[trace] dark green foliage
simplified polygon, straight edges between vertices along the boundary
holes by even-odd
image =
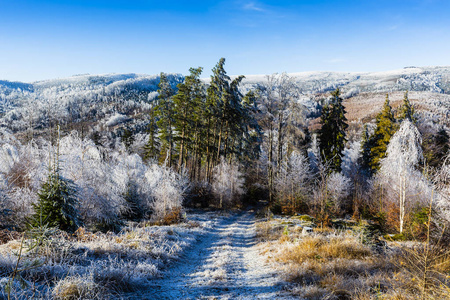
[[[360,164],[362,169],[366,171],[371,171],[370,165],[371,159],[371,150],[374,146],[374,140],[372,139],[372,135],[370,134],[369,129],[367,124],[365,124],[362,135],[361,139],[361,143],[362,153]]]
[[[158,156],[159,151],[158,150],[159,144],[157,140],[157,135],[158,131],[156,114],[155,109],[156,111],[155,105],[156,107],[156,100],[154,100],[153,104],[152,102],[152,107],[149,114],[149,121],[148,128],[149,138],[147,143],[144,147],[144,159],[147,160],[152,159],[156,159]]]
[[[402,105],[399,109],[398,119],[401,121],[407,119],[414,123],[416,123],[416,119],[414,115],[415,114],[415,110],[413,106],[411,104],[409,100],[408,93],[408,91],[406,91],[404,95],[404,97]]]
[[[434,168],[438,168],[442,166],[443,161],[450,152],[449,142],[450,138],[446,130],[442,127],[435,133],[427,133],[423,134],[423,142],[422,147],[423,145],[424,156],[427,165]]]
[[[345,116],[346,111],[342,104],[343,100],[340,96],[340,91],[338,87],[331,95],[330,102],[323,108],[320,122],[322,126],[319,132],[320,146],[322,159],[330,164],[331,169],[337,172],[341,172],[342,154],[345,147],[346,139],[346,130],[348,126],[346,117]]]
[[[144,216],[144,212],[140,205],[139,197],[138,188],[137,184],[133,181],[128,181],[126,191],[124,195],[124,198],[126,202],[127,209],[122,215],[123,218],[130,221],[140,221]]]
[[[129,128],[125,128],[122,133],[121,138],[122,143],[124,144],[127,150],[129,150],[134,141],[134,138],[133,133]]]
[[[376,120],[376,128],[374,134],[367,141],[366,147],[370,147],[370,158],[368,162],[371,171],[373,172],[377,171],[380,167],[380,163],[382,159],[386,156],[387,147],[391,138],[396,131],[395,120],[394,115],[391,108],[388,95],[386,95],[386,99],[381,112],[377,115]]]
[[[162,72],[158,99],[153,104],[150,114],[150,123],[148,129],[150,136],[144,150],[144,159],[157,159],[161,162],[167,162],[168,166],[176,165],[177,170],[188,170],[191,180],[211,179],[212,170],[220,161],[222,156],[228,161],[236,160],[240,163],[246,164],[258,158],[260,150],[262,131],[256,119],[258,109],[256,103],[257,95],[251,91],[244,97],[239,90],[240,83],[244,77],[240,76],[233,80],[227,75],[224,66],[226,59],[222,58],[213,69],[210,83],[208,89],[200,78],[203,68],[190,68],[190,75],[186,76],[184,82],[177,85],[177,92],[175,93],[168,83],[166,75]]]
[[[188,156],[188,152],[192,154],[193,162],[196,166],[199,162],[199,155],[201,151],[200,146],[200,134],[202,122],[202,109],[205,97],[205,89],[200,77],[203,69],[201,67],[197,68],[190,68],[190,75],[185,77],[185,81],[177,86],[178,90],[177,94],[173,97],[174,109],[174,126],[177,134],[175,138],[178,148],[178,169],[184,168],[187,166]]]
[[[155,108],[155,114],[158,119],[156,123],[159,129],[159,133],[161,141],[161,160],[166,161],[170,168],[172,164],[173,152],[173,146],[174,142],[173,137],[174,111],[174,106],[172,96],[175,94],[169,82],[166,74],[162,73],[160,75],[159,91],[158,102]]]
[[[64,231],[73,232],[81,225],[77,210],[78,202],[76,186],[72,181],[61,176],[57,165],[54,169],[49,172],[46,182],[44,182],[38,195],[39,199],[37,204],[33,204],[34,212],[30,220],[30,225],[34,227],[45,225],[51,227],[56,227]]]

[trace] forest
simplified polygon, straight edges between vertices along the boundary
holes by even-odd
[[[221,58],[212,70],[209,79],[202,78],[203,67],[191,68],[187,77],[162,73],[136,85],[131,83],[103,85],[107,79],[90,77],[91,84],[76,90],[76,84],[69,81],[38,93],[31,85],[2,90],[0,141],[0,238],[5,245],[15,242],[14,251],[0,250],[1,297],[27,298],[37,293],[43,298],[51,296],[62,299],[108,298],[142,289],[142,278],[152,278],[167,261],[174,259],[214,222],[219,222],[224,214],[252,209],[263,219],[258,230],[264,241],[295,243],[290,222],[297,218],[319,233],[359,227],[362,248],[372,253],[380,243],[417,243],[404,250],[414,254],[410,265],[419,267],[404,274],[419,274],[420,280],[410,291],[420,290],[424,299],[445,299],[449,291],[449,278],[450,166],[449,119],[430,117],[430,112],[421,101],[413,101],[409,90],[381,91],[385,102],[362,118],[356,118],[347,112],[355,93],[341,88],[339,83],[325,87],[313,95],[306,93],[293,76],[285,73],[269,75],[251,86],[244,84],[245,76],[229,76],[225,70],[225,59]],[[78,278],[80,285],[95,286],[89,291],[77,291],[77,297],[64,296],[63,289],[69,278]],[[282,218],[276,239],[269,237],[274,232],[269,221]],[[137,272],[117,275],[126,264]],[[401,92],[401,99],[391,105],[392,94]],[[54,249],[65,243],[71,244],[64,253]],[[306,287],[308,279],[302,275],[295,280]],[[89,267],[91,259],[97,262],[94,273]],[[114,250],[95,245],[96,239]],[[382,287],[369,296],[385,293]],[[125,243],[124,235],[135,236]],[[304,262],[299,257],[286,260]],[[101,285],[108,286],[109,291],[100,290]],[[174,223],[187,227],[171,227]],[[370,98],[370,91],[363,96]]]

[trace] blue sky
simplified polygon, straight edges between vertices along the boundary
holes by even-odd
[[[372,0],[266,1],[209,1],[83,0],[63,1],[0,0],[0,79],[24,81],[28,82],[45,79],[71,76],[75,74],[126,73],[156,74],[162,71],[187,74],[189,67],[203,66],[206,77],[220,57],[227,58],[226,69],[229,74],[268,74],[276,72],[296,72],[320,70],[335,71],[381,71],[401,68],[407,66],[450,65],[450,0]]]

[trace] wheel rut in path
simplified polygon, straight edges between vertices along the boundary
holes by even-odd
[[[211,229],[190,249],[176,262],[171,265],[164,271],[163,276],[152,281],[150,288],[136,296],[140,299],[296,299],[283,290],[284,283],[277,274],[265,261],[256,247],[256,235],[254,214],[250,212],[242,212],[226,218],[218,223],[215,227]]]

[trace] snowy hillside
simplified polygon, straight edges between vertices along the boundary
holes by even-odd
[[[0,125],[16,131],[32,127],[36,129],[47,127],[54,120],[58,120],[61,124],[76,123],[85,120],[98,121],[103,120],[106,124],[110,118],[117,114],[128,115],[135,115],[148,110],[149,104],[157,95],[159,75],[132,74],[79,75],[67,78],[41,81],[28,84],[18,82],[0,81]],[[449,102],[450,86],[450,67],[410,67],[402,69],[384,72],[361,73],[339,72],[306,72],[289,74],[295,81],[302,92],[301,100],[308,107],[314,107],[313,99],[331,91],[339,87],[345,97],[359,101],[361,97],[370,99],[372,94],[378,99],[381,94],[408,90],[413,92],[417,95],[426,91],[427,97],[431,96],[440,100],[434,106],[438,107]],[[242,87],[244,92],[254,88],[266,80],[266,75],[247,75],[243,82]],[[179,74],[169,74],[169,80],[174,87],[185,78]]]
[[[290,76],[294,77],[297,83],[304,93],[309,94],[325,93],[340,87],[347,96],[353,96],[361,92],[386,92],[406,90],[415,91],[425,91],[450,94],[450,67],[424,67],[422,68],[412,67],[384,72],[353,73],[349,72],[313,72],[291,73]],[[247,75],[244,84],[248,86],[254,86],[265,80],[265,75]]]
[[[117,113],[128,114],[147,107],[149,103],[157,94],[159,75],[117,74],[108,74],[104,75],[82,75],[61,79],[41,81],[30,84],[4,81],[0,81],[0,113],[2,113],[0,124],[15,130],[22,130],[31,126],[38,129],[47,126],[51,119],[57,120],[62,123],[75,122],[88,119],[108,118]],[[183,80],[183,76],[178,74],[168,74],[169,79],[173,87]]]

